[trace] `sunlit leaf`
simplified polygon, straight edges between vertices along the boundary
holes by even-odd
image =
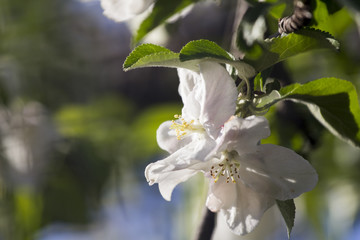
[[[255,70],[248,64],[242,61],[233,59],[231,55],[217,44],[208,40],[199,40],[195,41],[192,41],[185,45],[179,53],[175,53],[163,47],[152,44],[144,44],[139,46],[132,51],[125,61],[123,67],[125,71],[143,67],[163,67],[186,68],[198,72],[199,70],[198,63],[205,61],[214,61],[216,62],[230,64],[237,69],[239,76],[250,77],[255,75]]]
[[[251,77],[255,75],[255,70],[248,64],[242,61],[233,59],[232,55],[218,45],[214,42],[207,40],[197,40],[190,42],[181,49],[180,54],[180,60],[185,62],[190,61],[198,62],[206,60],[216,61],[216,62],[229,64],[236,68],[240,76]]]
[[[185,61],[197,59],[210,58],[222,60],[227,60],[232,61],[233,59],[230,54],[214,42],[207,40],[202,39],[202,40],[191,41],[182,48],[180,52],[180,59],[181,61]]]
[[[179,58],[179,54],[175,53],[168,49],[157,45],[151,44],[144,44],[135,48],[126,59],[123,66],[125,72],[126,71],[138,68],[147,67],[178,67],[187,68],[196,71],[199,69],[191,62],[181,62]]]
[[[323,78],[304,84],[293,84],[281,89],[280,92],[281,97],[270,104],[273,104],[280,100],[288,99],[305,104],[318,121],[319,121],[331,132],[336,136],[356,146],[360,146],[360,108],[357,95],[355,88],[351,82],[335,78]]]
[[[319,49],[331,49],[336,50],[340,47],[338,41],[334,39],[331,35],[325,32],[318,30],[306,28],[307,29],[302,29],[290,34],[266,40],[261,44],[261,53],[257,52],[256,55],[250,53],[245,55],[244,60],[254,67],[257,71],[261,71],[271,66],[288,58],[307,51]]]
[[[339,1],[331,0],[326,1],[320,0],[313,1],[316,6],[312,13],[313,13],[312,27],[328,32],[336,37],[341,37],[343,33],[349,26],[349,25],[353,24],[353,19],[351,15],[347,9],[341,6],[337,2]]]

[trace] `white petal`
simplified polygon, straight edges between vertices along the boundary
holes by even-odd
[[[238,235],[243,235],[249,233],[256,227],[265,211],[275,203],[274,199],[266,195],[256,192],[242,184],[241,180],[235,183],[226,183],[225,178],[221,177],[217,183],[211,182],[206,205],[212,211],[217,211],[221,210],[231,231]]]
[[[148,165],[145,170],[145,174],[148,181],[149,181],[149,185],[153,185],[155,183],[159,183],[159,189],[161,194],[165,200],[170,201],[173,189],[180,183],[187,180],[198,172],[200,170],[189,169],[190,165],[183,168],[178,167],[173,165],[169,165],[164,162],[159,161]]]
[[[118,22],[125,21],[136,16],[140,14],[150,7],[150,5],[154,3],[155,0],[130,0],[132,1],[126,0],[101,0],[101,5],[104,10],[104,15]]]
[[[208,168],[207,163],[203,161],[205,158],[215,145],[215,143],[213,140],[204,138],[197,141],[194,141],[186,145],[175,152],[168,157],[164,159],[148,165],[145,170],[145,176],[150,185],[157,183],[159,184],[159,189],[162,195],[166,200],[170,201],[172,192],[176,185],[187,180],[195,174],[200,171],[206,171]]]
[[[220,138],[217,151],[221,151],[227,149],[228,151],[235,150],[239,153],[253,152],[258,145],[261,139],[268,137],[270,133],[268,122],[264,117],[251,116],[244,119],[243,118],[233,117],[224,125],[223,134]]]
[[[181,68],[177,68],[179,80],[180,81],[179,88],[178,90],[180,95],[182,98],[186,98],[189,94],[189,93],[193,91],[195,84],[196,80],[200,78],[200,75],[197,73],[193,71],[187,69]]]
[[[160,148],[167,151],[167,152],[172,153],[176,151],[187,144],[191,141],[191,138],[186,137],[179,140],[178,139],[174,130],[169,127],[173,124],[172,121],[166,121],[160,125],[157,131],[157,142]]]
[[[219,64],[211,62],[204,62],[200,64],[200,70],[202,78],[201,89],[200,88],[196,97],[199,101],[201,106],[200,121],[209,132],[216,137],[224,123],[235,113],[237,95],[238,95],[235,82],[230,76],[226,69]]]
[[[196,72],[181,68],[178,68],[178,74],[180,82],[179,87],[179,93],[182,98],[182,99],[184,106],[182,110],[182,117],[183,117],[187,120],[194,120],[199,118],[200,112],[200,103],[195,98],[196,92],[198,91],[199,85],[201,81],[201,77],[200,74],[196,73]]]
[[[314,168],[303,158],[292,150],[279,146],[269,144],[259,145],[257,151],[252,154],[240,155],[240,177],[246,185],[259,192],[273,196],[276,199],[285,200],[294,198],[305,192],[312,190],[317,183],[318,177]]]

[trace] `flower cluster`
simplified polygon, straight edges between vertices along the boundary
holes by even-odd
[[[157,132],[157,140],[160,147],[170,153],[169,157],[148,165],[145,171],[145,175],[150,185],[158,183],[160,192],[165,199],[170,201],[172,192],[176,185],[201,172],[209,179],[209,188],[206,205],[210,211],[222,213],[229,227],[235,234],[242,235],[249,233],[254,229],[267,209],[275,204],[275,200],[285,200],[294,198],[307,191],[311,190],[317,184],[317,174],[313,167],[303,158],[290,149],[270,144],[260,144],[261,139],[267,138],[270,134],[269,125],[265,117],[253,116],[242,118],[235,115],[238,97],[238,92],[234,81],[222,65],[212,62],[201,62],[199,66],[200,71],[196,72],[184,69],[177,69],[180,81],[179,88],[179,93],[184,104],[181,115],[175,115],[176,120],[163,122]]]
[[[132,1],[124,0],[101,0],[101,5],[104,10],[103,14],[109,18],[114,20],[118,22],[126,21],[135,17],[146,11],[146,10],[151,8],[155,0],[130,0]]]

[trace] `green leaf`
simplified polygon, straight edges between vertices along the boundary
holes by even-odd
[[[150,55],[158,53],[172,53],[172,51],[168,49],[157,45],[151,44],[144,44],[135,48],[131,53],[126,59],[124,63],[124,68],[126,69],[131,67],[142,58],[148,55]]]
[[[198,40],[192,41],[187,44],[181,49],[179,57],[181,61],[185,62],[188,61],[200,62],[204,60],[208,60],[229,64],[236,68],[238,72],[239,76],[250,77],[255,76],[255,70],[248,64],[242,61],[237,61],[232,57],[233,56],[214,42],[207,40],[201,39],[203,40]]]
[[[207,58],[213,59],[226,60],[232,61],[233,59],[230,54],[214,42],[207,40],[201,39],[203,40],[198,40],[192,41],[187,44],[181,49],[180,54],[180,61],[184,61]]]
[[[280,92],[281,98],[273,102],[273,103],[280,100],[287,99],[302,103],[306,105],[314,116],[331,132],[336,136],[346,141],[347,142],[360,147],[360,108],[357,95],[356,90],[352,83],[348,81],[335,78],[322,78],[302,85],[297,83],[293,84],[281,89]]]
[[[324,31],[328,32],[336,37],[341,37],[349,26],[354,23],[353,17],[352,17],[347,9],[342,6],[338,5],[338,1],[334,0],[317,0],[313,2],[314,8],[312,12],[313,14],[312,24],[311,26]],[[342,4],[346,4],[344,1]],[[360,1],[356,0],[358,3]]]
[[[213,61],[221,63],[231,64],[238,71],[238,75],[248,78],[255,75],[255,71],[253,67],[242,61],[235,61],[230,54],[215,43],[207,40],[196,40],[188,43],[179,53],[175,53],[166,48],[152,44],[144,44],[135,48],[126,59],[123,66],[124,71],[130,70],[143,67],[163,67],[186,68],[198,72],[199,70],[198,63],[205,61]]]
[[[277,205],[283,217],[287,227],[288,238],[290,239],[290,235],[293,227],[294,225],[295,215],[296,209],[295,204],[293,199],[289,199],[284,201],[276,200]]]
[[[124,71],[130,70],[143,67],[178,67],[187,68],[191,70],[198,71],[197,67],[194,63],[190,62],[181,62],[179,58],[179,54],[175,53],[168,49],[163,47],[152,44],[144,44],[135,48],[126,59],[123,66]]]
[[[337,0],[319,0],[325,4],[327,12],[330,14],[333,14],[340,10],[342,7]],[[318,8],[319,6],[319,2],[316,3],[316,8]],[[321,5],[320,5],[320,7],[324,7]],[[316,9],[315,10],[316,12]]]
[[[142,39],[152,30],[161,24],[165,22],[165,21],[176,13],[182,10],[188,6],[198,1],[195,0],[171,0],[173,1],[165,0],[158,0],[155,4],[153,9],[151,13],[141,24],[136,34],[133,39],[133,43],[136,44]]]
[[[338,41],[334,39],[331,35],[325,32],[318,30],[308,28],[304,28],[292,33],[278,37],[266,40],[259,45],[261,49],[260,49],[255,53],[249,53],[245,55],[244,61],[248,63],[254,67],[257,71],[261,71],[271,66],[288,58],[307,51],[319,49],[331,49],[336,50],[340,47]]]

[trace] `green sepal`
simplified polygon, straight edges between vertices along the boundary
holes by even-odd
[[[290,235],[294,224],[296,209],[295,204],[293,199],[289,199],[284,201],[276,200],[277,205],[279,209],[286,224],[287,229],[288,239],[290,239]]]

